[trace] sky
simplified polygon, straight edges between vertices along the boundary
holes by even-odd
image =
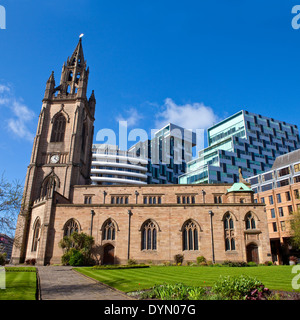
[[[0,153],[1,170],[9,180],[18,180],[24,184],[46,83],[53,69],[57,83],[59,82],[62,65],[73,52],[78,42],[79,35],[83,33],[83,46],[85,58],[90,69],[88,96],[94,89],[97,102],[95,118],[95,139],[98,131],[104,128],[113,129],[118,136],[120,120],[127,121],[129,131],[135,128],[142,128],[148,132],[169,122],[191,129],[200,128],[205,129],[219,121],[243,109],[300,126],[300,30],[292,27],[292,20],[297,15],[291,11],[300,1],[278,0],[243,0],[188,0],[182,1],[170,0],[109,0],[59,0],[44,1],[38,0],[0,0],[0,5],[5,8],[6,29],[0,29]]]

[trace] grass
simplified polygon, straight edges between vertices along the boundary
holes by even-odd
[[[7,267],[5,269],[6,289],[0,289],[0,300],[36,300],[36,270],[34,267],[30,267],[14,268]]]
[[[171,266],[167,267],[163,266],[151,266],[150,268],[142,269],[129,269],[109,270],[93,269],[89,267],[74,268],[79,272],[117,289],[124,292],[129,292],[148,289],[157,284],[170,283],[168,284],[182,283],[189,286],[195,286],[210,287],[218,280],[220,276],[231,275],[247,275],[255,277],[262,282],[265,286],[271,290],[288,291],[293,291],[291,283],[295,274],[292,273],[292,266],[268,266],[246,267],[205,267]]]

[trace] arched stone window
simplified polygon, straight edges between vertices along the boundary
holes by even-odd
[[[110,219],[109,218],[104,224],[102,228],[102,240],[115,240],[116,232],[116,227],[112,220]]]
[[[53,124],[51,138],[50,142],[63,142],[64,140],[66,124],[66,119],[63,114],[60,113],[60,114],[55,117]]]
[[[232,215],[229,213],[227,213],[224,217],[224,226],[225,244],[225,249],[226,251],[230,251],[235,250],[236,246],[235,245],[235,240],[234,221]]]
[[[32,247],[31,251],[34,252],[36,252],[37,251],[38,243],[40,235],[40,231],[41,227],[40,219],[38,218],[35,223],[33,237],[32,243]]]
[[[75,232],[79,232],[79,226],[77,222],[73,219],[71,219],[65,224],[64,229],[64,236],[69,236],[73,234]]]
[[[197,225],[191,220],[187,220],[183,226],[183,250],[199,250],[198,230]]]
[[[141,229],[142,230],[141,249],[144,250],[157,250],[157,228],[155,223],[151,220],[147,220],[143,225]]]
[[[58,190],[56,189],[60,187],[60,181],[57,175],[52,171],[51,173],[46,176],[42,183],[41,190],[41,197],[47,197],[47,198],[51,197],[53,193],[51,192]]]
[[[252,229],[256,229],[256,223],[254,215],[251,212],[247,214],[245,219],[246,229],[248,230]]]

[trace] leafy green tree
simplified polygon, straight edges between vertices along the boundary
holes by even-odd
[[[91,254],[92,248],[94,244],[94,237],[90,236],[85,233],[81,233],[74,232],[70,236],[66,236],[59,242],[59,246],[63,249],[65,253],[62,257],[62,264],[79,265],[88,265],[92,263]]]
[[[293,214],[293,218],[290,223],[291,227],[292,235],[292,242],[296,248],[300,249],[300,210],[299,210]]]

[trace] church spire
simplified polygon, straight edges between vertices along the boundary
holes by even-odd
[[[82,66],[86,67],[86,63],[84,60],[84,56],[82,44],[82,38],[80,38],[76,48],[75,49],[71,57],[71,58],[68,63],[69,66],[73,66],[79,68],[83,67]]]
[[[59,87],[60,95],[68,96],[71,98],[77,97],[78,98],[86,98],[86,93],[88,78],[89,71],[87,68],[86,60],[85,62],[82,43],[82,39],[80,38],[78,43],[70,59],[68,56],[67,62],[64,63],[62,70],[60,85]]]

